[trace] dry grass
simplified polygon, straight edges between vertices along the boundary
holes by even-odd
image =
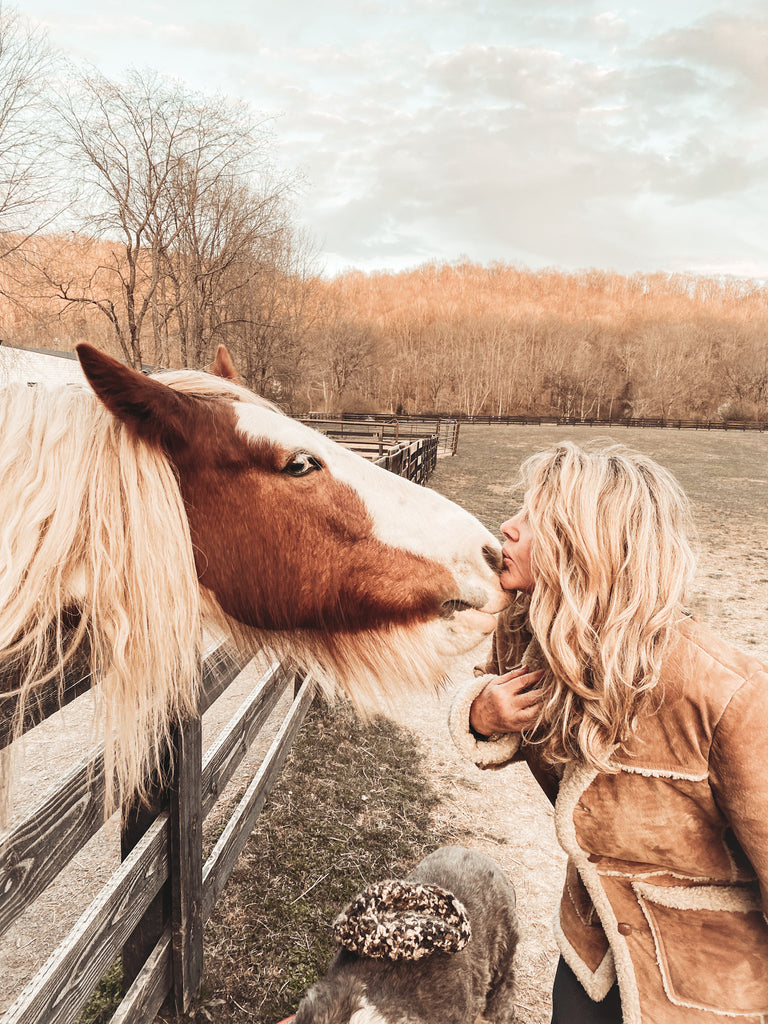
[[[311,711],[290,757],[205,931],[206,962],[202,989],[193,1012],[185,1020],[271,1024],[292,1012],[305,988],[325,971],[332,955],[330,923],[341,908],[368,882],[404,875],[423,855],[442,843],[462,839],[446,825],[436,826],[433,814],[441,799],[422,769],[422,756],[415,735],[381,716],[364,724],[343,704],[330,709],[318,703]]]

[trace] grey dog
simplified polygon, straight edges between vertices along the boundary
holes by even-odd
[[[514,889],[497,862],[479,852],[455,846],[443,846],[421,861],[404,882],[390,882],[368,889],[337,918],[333,929],[342,945],[325,976],[308,990],[298,1007],[294,1024],[474,1024],[479,1014],[490,1024],[512,1024],[514,1017],[512,958],[519,938]],[[406,889],[419,892],[422,906],[415,914],[402,909],[402,898],[391,914],[393,886],[398,899]],[[447,912],[423,911],[423,893],[448,897]],[[457,929],[444,921],[455,916],[456,899],[462,920]],[[349,943],[350,920],[363,921]],[[443,935],[453,933],[456,952],[446,952],[452,942]],[[381,952],[381,936],[386,933],[390,948]],[[409,951],[391,949],[392,941]],[[380,947],[371,954],[371,943]]]

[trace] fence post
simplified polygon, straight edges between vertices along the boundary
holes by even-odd
[[[178,725],[175,738],[175,754],[176,760],[170,794],[170,835],[172,962],[173,989],[176,1012],[180,1015],[188,1010],[200,984],[203,965],[202,872],[202,720],[198,714]]]
[[[122,948],[123,991],[127,991],[140,972],[162,934],[170,915],[170,885],[165,883]],[[167,795],[164,789],[157,783],[152,787],[149,804],[140,806],[135,803],[131,806],[123,809],[123,821],[121,829],[121,860],[125,860],[158,816],[167,806]]]
[[[179,1015],[188,1009],[200,983],[203,963],[202,878],[202,808],[201,799],[202,747],[202,719],[199,713],[174,726],[171,739],[172,751],[164,756],[166,771],[173,766],[163,782],[158,781],[151,787],[148,805],[130,807],[125,813],[121,833],[121,856],[124,860],[160,813],[169,811],[169,878],[124,946],[122,954],[124,992],[137,977],[169,922],[172,935],[172,992],[175,1011]]]

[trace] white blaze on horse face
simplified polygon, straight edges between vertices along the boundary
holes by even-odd
[[[320,458],[334,477],[354,489],[372,516],[376,538],[388,545],[408,551],[440,563],[450,571],[457,585],[456,599],[471,607],[453,618],[450,628],[460,646],[463,632],[468,636],[490,632],[495,624],[490,617],[507,605],[509,596],[501,589],[497,573],[488,565],[485,554],[488,550],[500,558],[500,542],[470,514],[439,494],[378,467],[314,430],[271,409],[239,402],[236,407],[239,428],[252,439],[277,444],[292,452],[305,452]]]

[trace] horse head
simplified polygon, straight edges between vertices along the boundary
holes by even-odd
[[[501,565],[499,543],[475,518],[439,494],[386,471],[290,417],[242,387],[226,350],[221,347],[210,373],[179,371],[148,377],[83,343],[76,348],[87,380],[102,403],[142,445],[161,450],[174,469],[186,513],[198,579],[207,604],[222,616],[234,633],[290,648],[326,670],[354,697],[367,688],[366,680],[409,670],[406,687],[427,676],[433,682],[445,671],[445,659],[470,649],[495,627],[494,615],[507,603],[497,577]]]

